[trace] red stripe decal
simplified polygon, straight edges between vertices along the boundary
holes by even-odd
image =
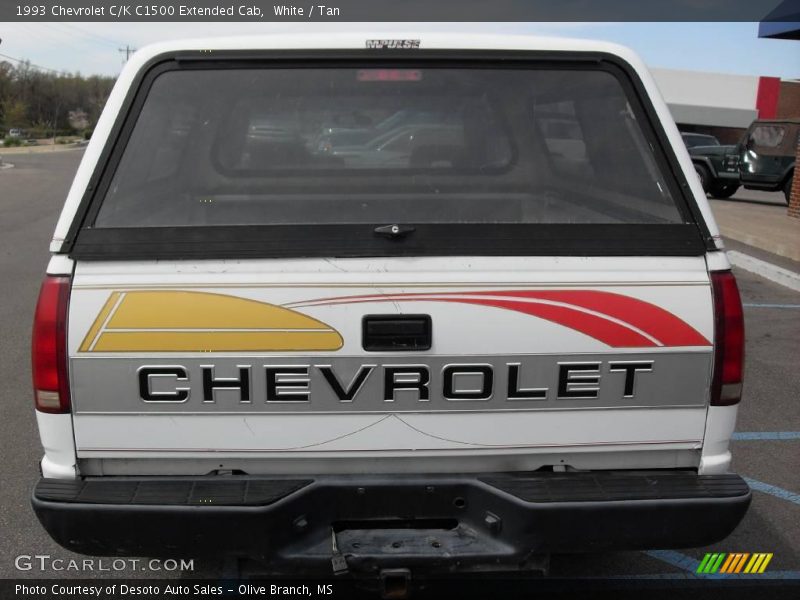
[[[567,307],[538,303],[507,300],[485,299],[487,300],[443,298],[444,301],[457,302],[490,306],[516,311],[545,319],[573,329],[590,336],[612,347],[653,347],[657,345],[650,339],[631,329],[613,321]]]
[[[653,304],[624,295],[609,292],[568,290],[562,291],[521,292],[517,291],[501,292],[505,296],[535,298],[563,302],[604,314],[629,324],[657,339],[665,346],[708,346],[712,343],[691,326],[671,313]],[[490,292],[477,292],[481,295],[495,295]]]
[[[524,313],[551,321],[581,332],[613,347],[696,346],[711,346],[710,341],[688,324],[670,312],[650,303],[617,293],[587,290],[566,290],[522,291],[513,290],[509,291],[477,291],[350,296],[297,303],[293,306],[396,301],[444,301],[487,306]],[[492,296],[495,298],[474,298],[474,296]],[[556,302],[567,306],[554,305],[547,302]]]

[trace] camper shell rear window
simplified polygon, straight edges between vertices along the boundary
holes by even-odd
[[[491,254],[508,242],[510,254],[538,254],[537,242],[524,242],[550,226],[550,238],[577,239],[586,234],[585,246],[592,246],[592,230],[606,241],[622,225],[639,229],[638,238],[673,246],[682,253],[701,251],[701,237],[662,142],[625,71],[602,61],[504,61],[496,64],[443,61],[260,61],[164,63],[144,78],[87,211],[76,247],[86,253],[131,251],[151,242],[168,254],[167,233],[184,253],[197,255],[205,239],[210,257],[226,246],[225,255],[236,255],[237,241],[246,254],[275,255],[267,246],[283,241],[279,256],[322,255],[311,239],[324,235],[330,256],[408,254],[424,247],[424,254]],[[383,236],[386,225],[402,224],[403,236]],[[250,239],[258,233],[267,239],[258,251]],[[305,238],[287,244],[293,232]]]

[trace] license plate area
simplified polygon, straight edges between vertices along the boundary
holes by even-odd
[[[348,531],[360,531],[381,529],[382,530],[406,530],[410,529],[423,530],[437,530],[446,531],[453,530],[458,527],[459,523],[457,519],[449,518],[430,518],[414,519],[392,518],[390,519],[375,519],[347,520],[337,521],[332,524],[333,529],[337,534]]]
[[[486,535],[480,535],[473,529],[462,524],[453,529],[406,528],[374,529],[347,529],[337,533],[337,540],[340,552],[348,556],[348,561],[357,563],[361,560],[384,556],[442,556],[457,555],[463,557],[483,555],[487,553],[487,545],[493,546],[499,551],[503,546]]]

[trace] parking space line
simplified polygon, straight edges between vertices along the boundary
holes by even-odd
[[[779,487],[746,477],[742,477],[752,489],[768,494],[772,495],[781,499],[800,505],[800,494],[795,493]]]
[[[776,441],[785,440],[795,440],[800,439],[800,431],[782,431],[778,432],[735,432],[732,436],[732,440],[741,441],[749,441],[753,440],[757,441],[768,440]]]
[[[756,274],[767,279],[796,291],[800,291],[800,274],[740,252],[731,250],[726,253],[731,264]]]

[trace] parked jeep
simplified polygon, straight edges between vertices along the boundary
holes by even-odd
[[[738,149],[737,145],[720,145],[719,141],[713,136],[690,133],[682,133],[682,138],[690,155],[696,172],[701,182],[704,191],[715,198],[729,198],[739,189]]]
[[[788,204],[794,170],[797,147],[800,140],[800,119],[785,119],[783,120],[757,120],[752,123],[738,145],[740,182],[745,188],[769,191],[783,191]]]

